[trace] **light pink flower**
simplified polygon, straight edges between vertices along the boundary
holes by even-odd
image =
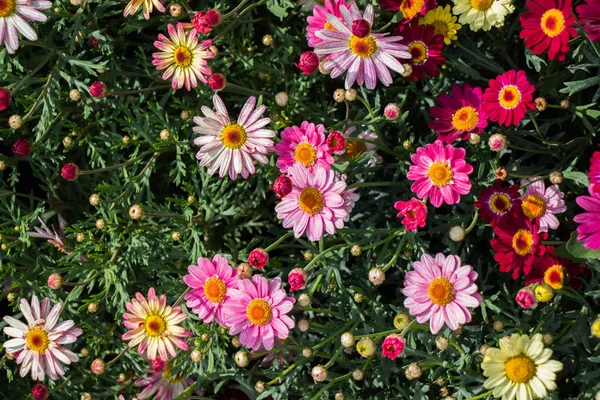
[[[524,309],[534,309],[538,306],[538,301],[536,297],[533,288],[527,287],[519,290],[517,294],[515,299],[518,304]]]
[[[435,207],[440,207],[443,203],[450,204],[460,203],[460,195],[464,195],[469,193],[471,186],[468,176],[473,170],[472,166],[465,162],[466,151],[462,148],[455,148],[450,144],[444,145],[439,139],[432,144],[428,144],[424,147],[417,148],[416,153],[410,156],[414,165],[410,166],[407,178],[414,181],[410,189],[416,193],[418,197],[422,199],[429,196],[431,204]]]
[[[229,297],[229,290],[237,287],[237,277],[236,270],[230,267],[226,259],[218,254],[214,256],[212,261],[207,258],[198,258],[197,265],[190,265],[188,268],[189,274],[183,277],[184,281],[192,290],[185,295],[187,306],[207,324],[215,318],[218,324],[224,326],[224,320],[222,314],[222,307]]]
[[[58,323],[59,317],[62,310],[61,304],[56,304],[51,308],[50,298],[45,298],[40,305],[37,296],[33,295],[30,304],[26,299],[22,299],[19,307],[28,325],[10,316],[6,316],[2,319],[9,325],[2,330],[6,335],[13,338],[3,343],[6,353],[16,355],[16,363],[21,365],[20,376],[24,377],[31,371],[31,379],[43,381],[46,375],[52,380],[56,380],[65,373],[62,364],[70,364],[79,360],[76,354],[67,349],[62,345],[74,343],[82,332],[81,328],[74,328],[74,321],[69,320]]]
[[[295,237],[300,237],[305,231],[309,240],[316,241],[323,237],[324,231],[333,235],[336,229],[341,229],[344,225],[344,219],[347,215],[344,203],[343,194],[347,184],[344,179],[337,176],[334,171],[327,171],[318,164],[312,173],[300,165],[295,165],[289,169],[292,178],[293,189],[275,208],[278,218],[283,221],[283,228],[293,227]]]
[[[532,220],[539,217],[539,228],[538,232],[546,232],[550,229],[557,229],[560,223],[554,214],[566,212],[567,208],[564,199],[564,193],[561,192],[558,185],[552,185],[546,188],[544,181],[540,176],[521,180],[521,187],[527,185],[524,195],[521,197],[522,201],[521,205],[524,215]]]
[[[394,204],[394,208],[400,212],[397,215],[398,218],[403,218],[402,222],[408,231],[416,231],[419,227],[423,227],[426,225],[427,207],[424,202],[412,197],[409,201],[398,201]]]
[[[14,54],[19,46],[19,33],[29,40],[34,41],[38,39],[36,32],[26,21],[45,22],[48,17],[39,11],[50,9],[53,2],[44,0],[6,0],[2,2],[2,8],[0,8],[0,46],[4,44],[9,54]]]
[[[590,196],[580,196],[575,200],[579,206],[587,211],[583,213],[579,214],[574,217],[574,221],[580,225],[577,227],[578,235],[577,240],[583,243],[585,248],[596,250],[600,249],[600,190],[600,185],[595,185],[591,184],[588,189]]]
[[[151,360],[159,357],[164,361],[168,360],[168,353],[173,357],[177,356],[174,346],[186,351],[189,347],[184,338],[192,336],[192,332],[183,329],[178,325],[189,316],[181,311],[181,306],[173,307],[167,306],[165,294],[157,297],[154,288],[150,288],[148,292],[148,300],[138,291],[133,299],[125,304],[129,313],[123,313],[124,325],[130,330],[121,336],[123,341],[130,341],[127,345],[131,348],[138,345],[138,354],[145,354]]]
[[[342,197],[344,202],[343,207],[347,214],[344,218],[344,222],[348,222],[350,218],[351,213],[354,207],[356,202],[360,199],[360,195],[357,193],[355,188],[344,191]],[[345,181],[346,177],[344,174],[343,178]]]
[[[329,152],[324,133],[324,126],[320,124],[315,126],[315,124],[304,121],[300,127],[296,126],[285,128],[281,133],[281,139],[283,140],[275,145],[275,151],[279,156],[276,165],[282,173],[286,173],[294,165],[300,165],[313,172],[315,166],[319,165],[328,170],[333,162],[333,158]]]
[[[385,357],[394,360],[403,353],[405,346],[406,341],[402,335],[396,334],[389,334],[384,340],[382,344],[382,357]]]
[[[478,288],[475,282],[479,275],[468,265],[461,265],[461,259],[453,255],[445,256],[440,252],[434,258],[427,254],[423,254],[420,261],[414,261],[412,271],[407,272],[403,292],[406,298],[403,305],[408,308],[411,315],[415,316],[418,323],[430,322],[431,333],[437,334],[445,324],[452,330],[456,330],[460,326],[471,321],[471,316],[469,308],[477,308],[483,299],[477,292]]]
[[[313,47],[324,40],[322,40],[316,36],[316,32],[326,29],[331,30],[335,30],[332,24],[327,21],[327,14],[332,14],[341,19],[341,8],[347,9],[348,5],[345,0],[325,0],[324,5],[316,5],[313,9],[313,15],[307,18],[308,25],[306,29],[306,35],[309,46]]]
[[[176,398],[190,386],[196,382],[193,379],[179,375],[173,375],[171,371],[171,365],[167,365],[164,370],[156,371],[150,367],[146,372],[146,377],[138,379],[134,382],[134,386],[145,388],[136,396],[140,400],[150,399],[159,400],[172,400]]]
[[[291,297],[286,297],[286,292],[281,287],[281,278],[274,278],[269,282],[264,276],[256,275],[250,280],[238,280],[238,289],[231,289],[230,294],[231,298],[224,306],[224,312],[225,321],[230,330],[228,334],[233,335],[239,334],[240,343],[253,350],[257,350],[263,347],[267,350],[271,350],[274,345],[275,338],[284,339],[288,337],[289,330],[295,326],[294,322],[287,314],[292,310],[295,299]]]

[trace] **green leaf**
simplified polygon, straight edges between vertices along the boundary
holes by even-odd
[[[567,171],[563,172],[564,179],[565,178],[572,180],[578,184],[579,185],[586,187],[588,187],[590,183],[589,179],[585,173],[576,171]]]
[[[577,233],[575,230],[571,235],[571,236],[566,246],[569,253],[578,258],[591,259],[598,259],[600,256],[600,250],[591,250],[584,247],[582,243],[577,240]]]
[[[584,90],[590,87],[600,84],[600,76],[590,78],[586,79],[577,81],[565,82],[566,87],[560,90],[561,93],[566,93],[572,95],[576,93]]]

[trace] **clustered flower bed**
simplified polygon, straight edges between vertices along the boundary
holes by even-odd
[[[200,1],[0,0],[0,307],[2,311],[0,397],[46,399],[370,399],[600,399],[600,152],[598,134],[600,111],[600,0],[539,0],[304,0]]]

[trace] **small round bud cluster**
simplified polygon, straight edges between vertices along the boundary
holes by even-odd
[[[85,239],[85,235],[82,233],[78,233],[76,237],[77,242],[82,243]]]
[[[90,205],[94,206],[98,206],[100,203],[100,199],[99,195],[94,193],[90,195],[89,200]]]
[[[306,319],[302,319],[298,321],[298,328],[302,333],[307,332],[310,328],[310,322]]]
[[[81,98],[81,94],[79,90],[77,89],[73,89],[69,92],[69,96],[72,101],[79,101]]]
[[[447,338],[442,336],[439,336],[436,340],[436,348],[437,346],[438,350],[443,351],[447,349],[449,344],[449,342]]]
[[[460,226],[454,226],[450,229],[449,234],[450,238],[455,242],[459,242],[463,240],[464,240],[466,233],[464,229]]]
[[[357,257],[361,255],[362,251],[362,249],[360,245],[356,244],[353,244],[350,250],[351,255]]]
[[[347,347],[351,347],[354,346],[355,342],[355,339],[353,334],[349,332],[346,332],[341,335],[340,340],[342,345],[347,348]]]
[[[298,298],[298,304],[302,307],[308,307],[311,303],[311,298],[309,294],[303,293]]]
[[[369,281],[373,284],[378,285],[382,284],[385,280],[386,276],[385,277],[385,272],[380,268],[371,268],[368,274]]]
[[[61,275],[57,273],[54,273],[49,276],[47,281],[48,287],[49,287],[54,290],[57,290],[61,288],[63,284],[63,279]]]
[[[129,215],[131,219],[135,220],[139,220],[143,216],[144,212],[142,206],[138,204],[134,204],[136,205],[131,206],[129,210]]]
[[[268,34],[263,36],[262,41],[263,45],[268,46],[272,46],[274,42],[273,36]]]
[[[552,184],[557,184],[557,185],[562,183],[564,179],[564,175],[559,171],[554,171],[550,173],[549,179]]]
[[[23,124],[23,121],[21,116],[16,114],[11,116],[10,116],[8,121],[9,127],[16,130],[17,129],[21,128]]]
[[[94,302],[90,303],[89,303],[87,308],[89,313],[96,313],[98,310],[98,303]]]
[[[313,352],[311,348],[309,347],[304,347],[302,353],[305,358],[310,358],[312,356]]]
[[[95,224],[97,229],[99,230],[103,230],[105,227],[105,221],[102,219],[98,219]]]
[[[547,106],[547,102],[545,98],[543,97],[538,97],[534,100],[537,110],[541,112],[546,110]]]
[[[341,103],[345,101],[345,90],[343,89],[336,89],[333,94],[333,98],[337,103]]]
[[[311,374],[313,378],[316,382],[322,382],[326,380],[328,375],[328,372],[326,368],[322,365],[318,365],[314,367],[313,366],[311,373]]]
[[[357,381],[360,381],[364,379],[364,374],[362,370],[357,368],[357,369],[354,370],[352,374],[353,379]]]
[[[406,378],[409,380],[414,380],[420,378],[422,374],[422,370],[420,366],[416,363],[410,363],[408,367],[405,372]]]
[[[289,101],[289,97],[287,93],[285,92],[278,92],[275,96],[275,101],[277,105],[281,107],[285,107],[288,103]]]
[[[170,137],[170,133],[168,129],[164,129],[160,131],[159,136],[161,140],[168,140]]]
[[[98,358],[92,362],[92,363],[90,368],[93,373],[97,375],[99,375],[103,374],[106,370],[106,364],[102,359]]]
[[[358,96],[358,94],[356,90],[352,88],[345,90],[345,100],[351,102],[356,100]]]
[[[175,232],[172,232],[171,237],[173,241],[179,241],[181,238],[181,233],[177,231],[173,231]]]
[[[248,366],[249,364],[249,356],[247,352],[243,350],[239,350],[241,351],[236,352],[234,356],[234,360],[237,366],[241,367],[239,368],[244,368]]]

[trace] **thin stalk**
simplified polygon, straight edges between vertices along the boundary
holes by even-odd
[[[267,252],[271,251],[273,250],[286,239],[294,234],[292,233],[294,232],[288,232],[276,241],[270,245],[264,250]]]

